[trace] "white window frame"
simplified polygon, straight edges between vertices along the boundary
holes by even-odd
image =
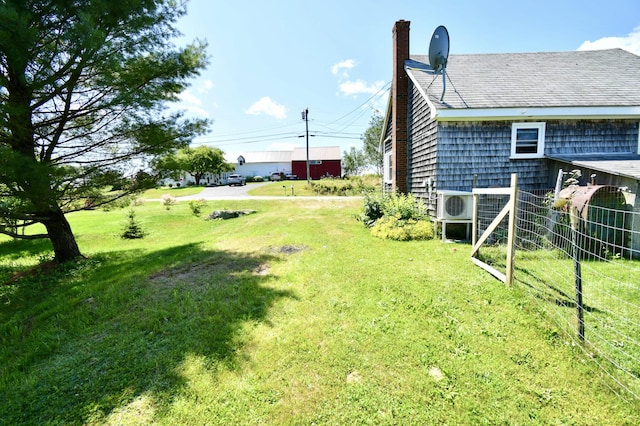
[[[385,154],[383,159],[384,181],[386,183],[392,183],[392,169],[391,171],[392,163],[392,152],[390,151]]]
[[[521,123],[512,123],[511,144],[511,158],[516,159],[522,159],[541,158],[544,156],[545,134],[546,122],[525,122]],[[538,132],[538,137],[536,143],[536,153],[519,153],[516,151],[518,130],[522,129],[527,129],[525,130],[536,129]]]

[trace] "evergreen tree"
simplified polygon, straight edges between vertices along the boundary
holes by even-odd
[[[0,196],[13,202],[0,204],[0,232],[16,238],[48,238],[52,243],[56,260],[60,262],[75,259],[81,254],[65,214],[88,207],[84,201],[91,199],[90,207],[110,202],[145,187],[149,182],[138,172],[150,158],[188,145],[194,136],[203,132],[207,122],[185,120],[180,113],[169,113],[166,108],[206,64],[205,44],[198,42],[178,49],[169,40],[178,34],[173,25],[185,12],[184,3],[167,0],[70,1],[66,0],[3,0],[0,4]],[[35,235],[22,235],[6,224],[28,226],[37,222],[44,225],[46,233]],[[107,196],[100,190],[115,179],[122,189]]]

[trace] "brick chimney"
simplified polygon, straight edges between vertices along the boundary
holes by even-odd
[[[408,92],[409,88],[408,77],[404,69],[405,60],[409,60],[409,33],[410,21],[398,20],[393,27],[393,64],[392,85],[391,89],[392,99],[392,190],[402,193],[407,193],[407,165],[408,155],[407,151],[408,139]]]

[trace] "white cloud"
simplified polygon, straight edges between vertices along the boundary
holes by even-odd
[[[283,119],[287,117],[286,107],[275,102],[269,97],[263,97],[252,105],[245,112],[251,115],[259,115],[263,114],[274,117],[279,119]]]
[[[333,75],[338,76],[341,78],[349,78],[348,70],[354,68],[356,64],[356,61],[352,59],[348,59],[341,62],[335,64],[331,67],[331,71]]]
[[[355,96],[361,94],[375,94],[384,86],[384,82],[378,81],[370,84],[365,81],[360,79],[354,80],[350,79],[349,71],[355,67],[358,63],[353,59],[348,59],[335,64],[330,68],[333,75],[338,77],[338,87],[340,93],[346,96]]]
[[[179,94],[178,97],[182,102],[187,104],[199,106],[202,105],[202,101],[197,97],[187,90]]]
[[[210,80],[205,80],[201,87],[198,90],[199,93],[207,93],[212,89],[214,88],[214,83]]]
[[[184,109],[196,115],[201,116],[205,118],[209,118],[210,114],[205,110],[196,106],[189,105],[185,105],[187,106],[184,106]]]
[[[179,108],[186,110],[194,114],[202,117],[209,118],[210,114],[205,110],[201,108],[202,104],[202,100],[196,96],[191,93],[191,92],[187,90],[179,94],[178,93],[178,98],[181,102]]]
[[[586,41],[576,50],[595,50],[615,48],[621,48],[638,55],[640,55],[640,26],[637,27],[625,37],[606,37],[593,41]]]
[[[383,81],[379,81],[369,84],[362,80],[359,79],[354,81],[345,81],[339,84],[339,89],[341,93],[347,96],[362,94],[374,94],[381,90],[385,83]]]

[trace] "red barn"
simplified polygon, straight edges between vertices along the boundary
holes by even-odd
[[[311,179],[319,179],[323,177],[342,177],[341,156],[340,147],[333,146],[331,147],[313,147],[309,148],[309,173]],[[292,173],[300,179],[307,180],[307,171],[306,167],[307,155],[306,148],[295,148],[293,152],[291,161]]]

